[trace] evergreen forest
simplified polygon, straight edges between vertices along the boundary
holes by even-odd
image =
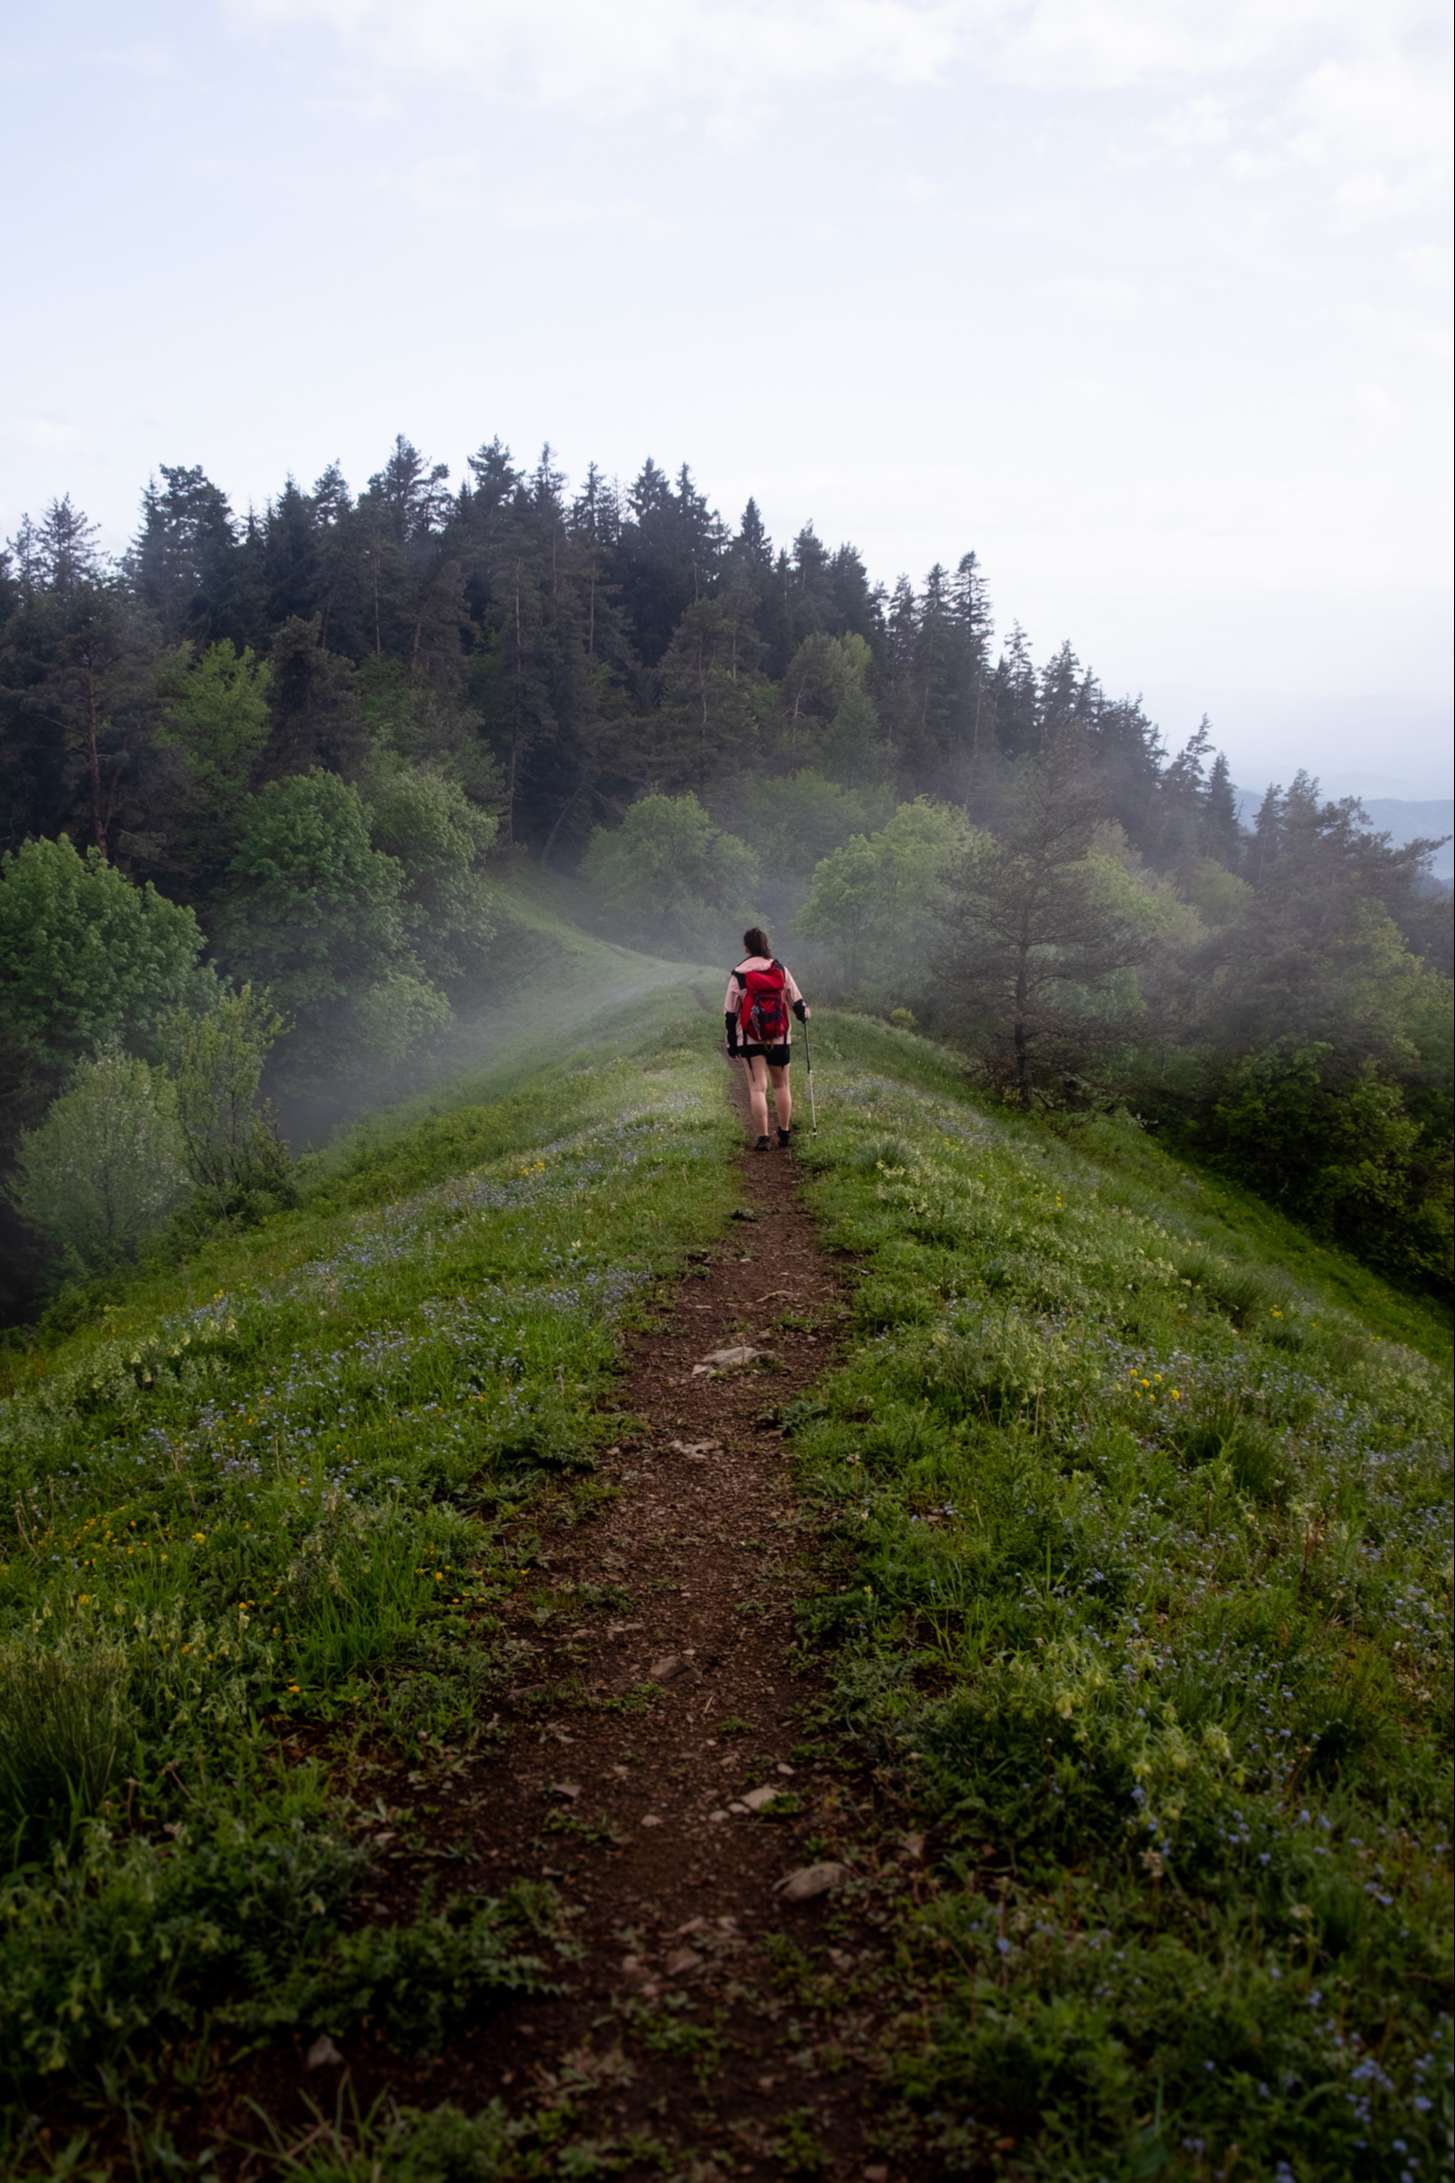
[[[496,439],[470,457],[459,480],[403,438],[359,491],[334,467],[244,516],[199,468],[162,466],[146,488],[133,544],[113,561],[69,497],[24,520],[0,561],[0,1104],[6,1315],[12,1322],[218,1220],[245,1224],[289,1200],[292,1145],[489,1047],[492,1012],[552,985],[555,941],[512,907],[527,874],[551,874],[583,924],[635,948],[728,968],[745,922],[766,922],[808,989],[953,1045],[973,1078],[1014,1104],[1076,1119],[1114,1107],[1406,1287],[1449,1293],[1451,1235],[1451,916],[1425,842],[1396,847],[1307,773],[1269,787],[1249,829],[1206,718],[1174,748],[1134,695],[1109,692],[1066,640],[1042,652],[997,609],[976,551],[886,588],[850,544],[770,539],[755,501],[726,522],[684,464],[673,477],[648,459],[626,489],[592,466],[573,488],[547,448],[526,468]]]

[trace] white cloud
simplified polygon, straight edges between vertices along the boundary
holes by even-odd
[[[54,452],[69,449],[79,444],[81,437],[79,430],[70,423],[50,417],[21,415],[12,417],[4,429],[4,436],[14,444],[39,452]]]
[[[1287,175],[1325,190],[1330,218],[1347,228],[1422,208],[1448,188],[1450,166],[1443,58],[1449,46],[1443,12],[1425,0],[1223,0],[911,0],[634,0],[619,8],[594,0],[362,0],[226,0],[234,19],[250,31],[321,28],[333,34],[343,68],[342,94],[361,118],[390,115],[426,86],[457,91],[477,100],[573,107],[602,120],[629,118],[649,108],[657,132],[701,130],[728,146],[741,146],[792,110],[793,97],[842,88],[891,96],[934,85],[1165,95],[1185,85],[1191,95],[1146,119],[1144,140],[1156,157],[1220,157],[1231,180],[1257,186]]]
[[[232,15],[245,24],[266,27],[323,26],[334,31],[349,62],[371,71],[411,71],[426,77],[468,78],[477,91],[517,95],[522,91],[548,104],[578,101],[620,111],[676,97],[732,103],[742,92],[851,79],[910,85],[935,81],[953,60],[970,9],[967,0],[695,0],[632,0],[629,8],[602,7],[599,0],[559,0],[545,8],[536,0],[418,0],[402,11],[389,0],[232,0]]]
[[[1175,152],[1191,152],[1200,153],[1226,145],[1233,132],[1233,125],[1225,101],[1203,94],[1176,108],[1171,115],[1155,124],[1152,133],[1155,140]]]
[[[1110,324],[1126,321],[1137,309],[1140,298],[1139,291],[1132,283],[1118,278],[1087,275],[1064,275],[1037,282],[1031,292],[1063,315],[1069,328],[1089,324]]]
[[[183,73],[180,59],[172,48],[158,41],[137,40],[120,46],[93,49],[84,56],[92,66],[125,74],[152,82],[171,82],[179,79]]]
[[[1384,385],[1376,382],[1366,382],[1355,388],[1351,406],[1352,414],[1367,441],[1377,445],[1389,439],[1401,420],[1401,405]]]
[[[1444,11],[1427,0],[1381,0],[1377,10],[1362,0],[1168,0],[1032,0],[1027,8],[1006,0],[974,0],[973,13],[999,19],[1003,32],[999,62],[1003,72],[1033,87],[1120,88],[1192,77],[1204,82],[1215,76],[1290,65],[1311,50],[1372,53],[1444,32]]]

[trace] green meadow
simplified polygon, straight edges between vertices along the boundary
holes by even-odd
[[[918,1783],[953,1881],[903,1928],[908,2004],[893,2071],[902,2096],[930,2119],[948,2174],[981,2174],[997,2163],[1058,2176],[1422,2177],[1439,2172],[1451,2147],[1450,1953],[1451,1507],[1447,1331],[1437,1317],[1314,1247],[1270,1214],[1165,1157],[1127,1120],[1050,1130],[967,1102],[943,1056],[904,1034],[857,1023],[839,1030],[830,1126],[807,1154],[826,1237],[857,1252],[858,1341],[847,1364],[802,1411],[798,1439],[805,1486],[829,1507],[848,1552],[849,1581],[811,1606],[810,1625],[834,1650],[843,1722]]]
[[[843,1360],[793,1414],[797,1476],[827,1535],[803,1630],[824,1665],[825,1728],[890,1772],[927,1827],[936,1883],[900,1914],[884,2096],[930,2137],[945,2176],[1427,2178],[1451,2156],[1449,1332],[1436,1314],[1161,1151],[1125,1117],[1049,1128],[974,1099],[947,1055],[903,1032],[827,1015],[814,1023],[822,1130],[800,1151],[825,1241],[848,1251],[854,1319]],[[559,1975],[556,1904],[532,1874],[499,1898],[425,1899],[404,1923],[360,1925],[353,1912],[382,1852],[351,1784],[350,1750],[394,1751],[427,1787],[482,1738],[516,1668],[496,1611],[530,1575],[532,1506],[544,1490],[588,1506],[621,1329],[660,1301],[662,1281],[720,1232],[737,1200],[714,1009],[657,968],[658,993],[595,1021],[362,1128],[304,1165],[299,1209],[118,1283],[95,1317],[7,1356],[0,1407],[0,1494],[11,1519],[0,1604],[0,2066],[8,2173],[84,2175],[119,2142],[140,2174],[209,2172],[173,2138],[175,2109],[217,2053],[360,2026],[416,2050]],[[292,2166],[315,2180],[589,2174],[499,2110],[390,2122],[382,2148]]]

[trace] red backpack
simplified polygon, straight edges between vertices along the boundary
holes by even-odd
[[[774,959],[766,969],[738,969],[736,974],[743,988],[738,1010],[740,1033],[745,1044],[776,1046],[785,1044],[788,1034],[788,1017],[786,997],[786,974],[781,963]]]

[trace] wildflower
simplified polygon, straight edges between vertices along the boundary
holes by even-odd
[[[290,1682],[286,1687],[288,1692],[296,1694],[300,1693],[301,1687],[297,1682]]]
[[[206,1534],[199,1530],[192,1534],[193,1541],[200,1544],[206,1542]]]

